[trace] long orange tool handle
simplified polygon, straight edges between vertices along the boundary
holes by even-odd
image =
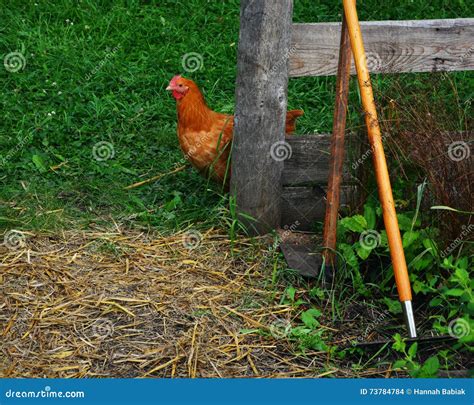
[[[358,79],[369,139],[373,153],[373,158],[380,200],[382,206],[384,222],[386,230],[399,298],[402,303],[406,317],[410,317],[413,325],[408,325],[410,337],[416,336],[411,305],[412,295],[406,262],[393,198],[389,175],[382,142],[381,134],[366,57],[361,31],[356,8],[355,0],[343,0],[345,14],[349,31],[350,40],[358,77]],[[409,324],[410,320],[406,319]]]

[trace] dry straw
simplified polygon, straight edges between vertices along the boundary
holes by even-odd
[[[294,308],[279,304],[280,293],[272,292],[269,287],[271,252],[244,238],[234,246],[235,255],[231,255],[231,241],[225,236],[211,230],[202,234],[201,241],[188,248],[186,232],[168,237],[147,234],[136,231],[98,232],[66,232],[59,236],[25,234],[24,243],[11,247],[0,245],[0,332],[1,340],[0,377],[42,377],[59,378],[82,377],[309,377],[354,375],[350,368],[339,368],[330,363],[327,353],[309,351],[302,355],[286,337],[271,333],[272,325],[283,320],[294,323]],[[367,369],[360,375],[382,375],[383,370]]]

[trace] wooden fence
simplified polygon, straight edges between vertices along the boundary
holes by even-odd
[[[292,0],[279,1],[267,0],[241,0],[241,7],[236,90],[236,106],[232,160],[231,192],[235,197],[239,212],[245,214],[241,219],[257,234],[285,225],[303,230],[309,228],[314,221],[323,219],[325,210],[325,189],[327,184],[330,135],[310,135],[285,138],[284,131],[287,106],[287,83],[289,77],[336,75],[341,23],[292,24]],[[474,70],[474,19],[469,19],[365,22],[361,24],[369,67],[372,73],[431,72]],[[277,147],[287,148],[287,159],[281,159],[273,153]]]

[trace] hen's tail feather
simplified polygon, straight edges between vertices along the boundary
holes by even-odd
[[[304,110],[291,110],[287,112],[286,121],[286,128],[285,130],[286,134],[290,134],[294,132],[296,128],[296,119],[304,114]]]

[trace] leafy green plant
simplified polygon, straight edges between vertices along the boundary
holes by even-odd
[[[470,343],[474,342],[474,325],[472,318],[474,315],[474,299],[473,290],[474,280],[470,277],[469,269],[472,269],[472,261],[469,268],[470,262],[469,257],[463,257],[456,259],[452,255],[443,260],[441,267],[449,272],[450,276],[438,289],[433,291],[438,293],[435,297],[430,300],[429,305],[434,308],[443,307],[448,310],[443,314],[433,316],[434,321],[434,328],[443,333],[448,332],[458,338],[460,343]],[[458,332],[454,324],[459,323],[460,330]]]
[[[457,348],[461,345],[471,343],[474,339],[472,317],[474,313],[473,280],[472,276],[473,262],[472,257],[451,255],[443,258],[436,241],[439,231],[425,220],[420,212],[420,204],[424,186],[420,185],[418,189],[416,209],[412,212],[401,212],[397,214],[402,237],[403,246],[409,269],[411,283],[418,302],[425,302],[431,309],[434,329],[444,334],[448,333],[458,338]],[[371,295],[376,291],[368,286],[377,284],[378,290],[386,295],[381,300],[392,314],[401,314],[400,303],[386,296],[394,286],[393,273],[390,268],[390,259],[386,232],[378,226],[382,225],[381,208],[372,201],[365,203],[363,213],[344,218],[339,222],[338,233],[339,242],[338,249],[346,265],[353,273],[353,287],[359,293],[366,296]],[[370,275],[363,272],[364,267],[370,269],[375,266],[382,268],[382,274],[377,283],[369,284]],[[405,359],[405,365],[414,374],[420,373],[427,374],[426,368],[416,366],[412,356]],[[415,345],[407,354],[412,354],[418,349]],[[434,358],[425,367],[433,366]],[[398,349],[402,349],[402,343],[398,343]]]
[[[393,369],[407,371],[411,377],[420,378],[432,378],[437,376],[440,366],[439,360],[437,356],[433,356],[427,359],[424,363],[420,364],[416,359],[418,348],[418,343],[416,342],[410,345],[408,349],[405,340],[397,333],[394,337],[394,341],[392,348],[403,355],[404,358],[396,361],[393,365]]]
[[[318,318],[323,314],[317,308],[311,308],[301,312],[300,319],[302,324],[291,329],[289,337],[297,341],[300,348],[303,351],[307,349],[322,351],[328,351],[329,349],[328,345],[327,345],[323,336],[325,331],[320,325]]]
[[[363,296],[368,294],[361,273],[361,263],[374,259],[374,256],[381,267],[390,260],[387,235],[385,230],[380,228],[383,224],[382,219],[382,209],[373,201],[369,201],[364,206],[364,213],[355,215],[341,219],[338,225],[338,250],[344,262],[353,271],[354,286]],[[434,239],[439,231],[431,227],[422,227],[420,218],[417,211],[413,213],[398,213],[397,216],[402,236],[403,247],[409,268],[413,270],[414,289],[422,290],[426,286],[416,277],[418,272],[433,267],[437,261],[437,248]],[[385,278],[380,284],[382,289],[392,280],[392,272],[385,272]],[[433,286],[437,279],[433,277],[429,282],[429,286]]]
[[[300,307],[301,305],[306,304],[306,301],[301,298],[297,299],[296,294],[297,291],[295,287],[291,285],[289,285],[285,290],[281,298],[280,303],[281,304],[290,305],[296,308]]]

